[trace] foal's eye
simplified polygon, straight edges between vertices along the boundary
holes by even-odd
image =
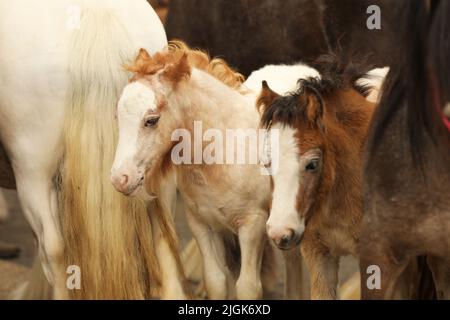
[[[161,117],[152,117],[147,119],[146,119],[144,124],[146,128],[147,127],[152,127],[156,126],[160,118]]]
[[[314,159],[312,160],[307,164],[305,168],[307,172],[308,171],[316,171],[318,167],[319,161],[318,159]]]

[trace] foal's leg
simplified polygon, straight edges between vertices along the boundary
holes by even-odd
[[[339,261],[337,257],[331,256],[327,248],[320,243],[317,239],[305,233],[304,237],[301,244],[301,251],[309,270],[311,278],[311,300],[332,300],[337,298],[338,270]]]
[[[204,278],[207,294],[209,299],[218,300],[222,300],[227,299],[229,294],[228,289],[228,278],[230,275],[226,264],[224,243],[219,234],[214,233],[208,226],[197,219],[189,209],[186,211],[187,221],[196,240],[199,248],[202,255],[203,263]]]
[[[303,300],[303,292],[302,269],[302,259],[300,249],[299,247],[296,247],[287,251],[283,251],[284,258],[285,262],[285,290],[284,295],[285,299],[292,300]]]
[[[432,272],[434,281],[435,283],[436,291],[438,299],[443,300],[450,300],[450,262],[446,259],[435,257],[427,256],[427,262]]]
[[[266,243],[265,226],[267,218],[266,219],[263,212],[250,215],[245,218],[245,222],[241,225],[238,231],[239,240],[241,251],[241,266],[240,275],[237,281],[236,285],[237,299],[248,300],[261,299],[263,294],[261,280],[261,265],[264,247]]]

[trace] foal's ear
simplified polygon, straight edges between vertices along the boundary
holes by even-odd
[[[149,53],[143,48],[141,48],[138,54],[134,60],[131,64],[125,64],[124,67],[127,71],[137,74],[142,74],[144,75],[148,73],[152,70],[153,64],[153,60]],[[134,76],[130,81],[130,82],[134,81]]]
[[[324,111],[323,106],[323,100],[318,97],[314,94],[305,92],[299,96],[299,106],[301,106],[304,111],[306,118],[311,125],[321,128],[324,126],[322,120]]]
[[[177,60],[166,65],[162,73],[163,77],[174,85],[178,84],[181,80],[189,78],[191,74],[191,66],[189,62],[187,53],[183,53],[183,55]]]
[[[142,48],[139,51],[139,52],[136,58],[136,62],[144,60],[150,60],[151,58],[150,54],[148,53],[146,49]]]
[[[262,81],[262,89],[258,97],[256,104],[257,109],[261,115],[266,109],[266,108],[270,106],[276,98],[280,97],[280,95],[272,90],[269,86],[267,82],[268,81]]]

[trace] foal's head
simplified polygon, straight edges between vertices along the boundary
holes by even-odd
[[[145,173],[152,162],[163,161],[159,157],[169,145],[171,131],[180,125],[177,120],[167,109],[167,97],[183,80],[190,76],[191,68],[187,59],[187,55],[172,55],[168,53],[159,53],[152,57],[142,48],[133,64],[126,68],[134,74],[129,83],[124,89],[118,103],[117,110],[117,115],[119,130],[119,140],[111,173],[111,180],[115,188],[126,195],[132,194],[137,188],[143,184]]]
[[[208,55],[198,50],[191,50],[184,43],[172,41],[167,49],[151,56],[142,48],[132,65],[127,66],[127,70],[133,73],[130,83],[125,87],[117,106],[117,116],[119,128],[119,140],[114,161],[111,172],[111,180],[115,188],[126,195],[131,195],[142,185],[147,172],[157,173],[150,169],[164,170],[168,163],[171,150],[174,144],[171,138],[173,132],[178,129],[187,127],[182,112],[177,108],[186,98],[190,91],[187,87],[190,83],[192,68],[207,72],[227,85],[234,88],[239,87],[242,82],[242,76],[227,66],[225,62],[219,59],[210,59]]]
[[[327,200],[327,196],[335,182],[336,171],[340,169],[337,148],[347,149],[349,145],[354,145],[355,154],[358,145],[346,132],[346,127],[357,126],[360,119],[354,105],[367,106],[362,87],[359,93],[352,85],[347,86],[338,79],[328,79],[322,75],[322,79],[312,78],[299,80],[299,89],[295,92],[284,96],[280,96],[269,88],[268,84],[264,82],[262,91],[258,100],[258,107],[262,115],[262,126],[268,129],[278,129],[280,138],[279,145],[279,170],[271,176],[272,186],[272,203],[270,216],[267,225],[267,231],[269,236],[280,249],[289,249],[299,243],[305,230],[305,223]],[[358,137],[353,137],[355,141],[359,141]]]

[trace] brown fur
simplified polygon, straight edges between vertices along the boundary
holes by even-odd
[[[370,265],[377,265],[380,269],[380,287],[373,291],[362,285],[362,299],[394,299],[394,289],[399,285],[405,286],[411,283],[400,277],[402,271],[409,267],[410,263],[418,260],[422,278],[419,282],[423,286],[416,297],[424,297],[428,292],[442,299],[450,299],[450,243],[449,239],[450,225],[450,135],[442,120],[440,110],[449,100],[450,94],[449,61],[450,1],[408,1],[396,17],[400,36],[396,45],[404,54],[390,72],[383,90],[383,96],[374,118],[369,137],[364,166],[364,202],[365,214],[362,226],[360,246],[360,267],[363,271]],[[368,280],[369,274],[361,272],[361,280],[363,284]],[[429,276],[431,270],[433,280]]]
[[[286,98],[291,105],[292,113],[285,109],[284,114],[277,110],[269,110],[274,105],[267,104],[262,118],[268,124],[267,112],[271,112],[271,125],[278,123],[285,123],[297,129],[297,138],[301,160],[305,153],[317,149],[322,153],[322,167],[317,176],[303,172],[299,173],[301,177],[300,189],[297,198],[297,212],[306,219],[306,227],[301,244],[301,249],[311,274],[313,299],[336,299],[338,263],[340,255],[358,255],[357,248],[362,211],[362,194],[361,187],[362,165],[362,152],[374,105],[367,101],[364,96],[349,84],[340,89],[320,91],[321,84],[317,87],[313,84],[309,90],[307,83],[300,94]],[[283,97],[274,99],[283,109]]]
[[[258,112],[262,113],[264,107],[270,105],[274,100],[280,96],[280,95],[275,92],[269,87],[267,82],[263,80],[262,85],[262,90],[257,99],[256,104],[256,105]]]

